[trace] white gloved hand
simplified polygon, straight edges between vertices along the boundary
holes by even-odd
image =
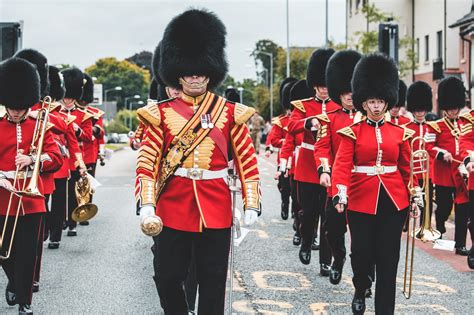
[[[246,226],[250,226],[256,223],[258,219],[258,213],[256,210],[250,209],[245,210],[244,223]]]
[[[140,208],[140,220],[142,223],[144,219],[150,216],[156,215],[155,214],[155,209],[154,207],[150,205],[147,205]]]

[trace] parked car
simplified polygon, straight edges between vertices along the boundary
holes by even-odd
[[[109,133],[111,134],[107,134],[107,143],[119,143],[120,139],[119,135],[116,133]]]
[[[126,134],[119,134],[118,137],[119,137],[119,141],[117,142],[122,143],[128,143],[129,141],[129,136]]]

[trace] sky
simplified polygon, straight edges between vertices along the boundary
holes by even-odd
[[[152,51],[160,40],[167,24],[175,16],[189,8],[205,8],[215,12],[227,27],[227,54],[230,67],[229,74],[239,80],[246,78],[255,78],[255,66],[252,59],[246,50],[254,48],[255,43],[261,39],[269,39],[286,48],[286,0],[176,0],[172,1],[150,0],[0,0],[0,22],[15,22],[20,20],[24,22],[23,48],[35,48],[47,56],[50,64],[66,63],[75,65],[83,69],[102,57],[115,57],[121,60],[143,50]],[[289,0],[290,46],[322,46],[325,41],[325,0]],[[338,42],[345,42],[345,0],[329,0],[329,37]]]

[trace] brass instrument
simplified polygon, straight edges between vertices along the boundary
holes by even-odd
[[[430,159],[429,153],[426,149],[426,142],[423,137],[419,136],[412,139],[410,145],[411,149],[410,166],[410,180],[408,186],[411,196],[415,196],[417,186],[421,188],[424,204],[424,210],[421,227],[416,229],[416,218],[419,217],[419,206],[413,203],[408,220],[408,225],[405,260],[403,294],[408,300],[411,296],[414,257],[415,239],[425,242],[433,242],[441,237],[441,233],[431,227],[429,191]],[[414,143],[419,140],[419,145],[418,150],[414,150]],[[416,174],[419,183],[414,183],[413,179]]]
[[[41,161],[41,157],[43,149],[44,140],[47,128],[47,124],[52,102],[51,97],[47,96],[42,100],[42,109],[39,109],[31,145],[30,146],[30,154],[36,157],[33,169],[29,183],[26,185],[28,174],[28,169],[21,169],[17,165],[14,177],[13,186],[15,190],[11,191],[2,233],[0,241],[0,249],[4,249],[4,242],[12,204],[14,194],[19,197],[18,203],[15,214],[14,222],[7,251],[6,251],[4,256],[0,254],[0,260],[5,260],[9,258],[13,244],[23,197],[38,198],[44,198],[38,188],[38,180],[40,173]],[[16,190],[20,179],[23,179],[23,184],[20,190]]]
[[[78,222],[82,222],[87,221],[93,218],[98,212],[98,208],[95,204],[91,203],[92,196],[95,192],[87,176],[83,176],[75,183],[75,189],[76,197],[78,205],[73,211],[71,216],[74,221]]]

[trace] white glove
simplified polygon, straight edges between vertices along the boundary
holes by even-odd
[[[249,209],[245,211],[244,222],[244,223],[246,226],[250,226],[254,224],[258,219],[258,212],[255,210]]]
[[[155,209],[153,206],[147,205],[140,208],[140,220],[142,223],[144,219],[150,216],[156,215],[155,214]]]

